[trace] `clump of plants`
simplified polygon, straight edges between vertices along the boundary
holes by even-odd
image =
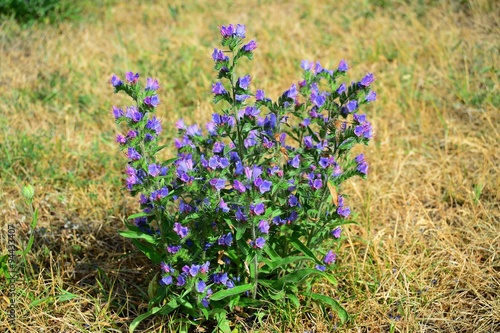
[[[269,302],[289,302],[292,306],[300,307],[304,300],[311,300],[336,311],[342,322],[347,321],[347,314],[334,298],[314,292],[312,287],[319,279],[335,284],[337,254],[343,225],[352,222],[348,219],[351,213],[341,187],[342,183],[354,176],[367,177],[368,165],[363,154],[352,157],[349,152],[357,144],[368,144],[372,136],[372,126],[359,108],[377,99],[370,87],[375,77],[369,73],[359,81],[348,84],[339,82],[349,68],[343,59],[334,70],[325,69],[317,62],[302,61],[303,79],[293,84],[274,101],[262,89],[252,89],[252,76],[237,74],[237,64],[245,59],[252,60],[257,44],[254,40],[245,43],[245,26],[231,24],[220,28],[223,49],[214,49],[212,56],[218,79],[211,87],[215,103],[224,103],[221,113],[214,113],[203,130],[198,124],[185,124],[181,118],[176,124],[180,136],[171,143],[160,146],[159,139],[163,126],[154,113],[160,102],[157,91],[161,87],[156,79],[148,78],[144,87],[139,83],[139,73],[127,72],[123,81],[114,74],[110,80],[116,92],[125,92],[136,103],[123,109],[112,107],[116,122],[126,131],[115,138],[128,158],[126,185],[132,195],[137,196],[142,211],[129,217],[128,230],[119,233],[128,238],[158,267],[158,273],[150,284],[149,311],[135,319],[130,328],[132,332],[141,320],[152,314],[182,313],[188,321],[194,318],[214,320],[221,331],[230,332],[228,314],[237,307],[265,308]],[[157,152],[171,144],[175,145],[178,155],[166,161],[157,160]]]

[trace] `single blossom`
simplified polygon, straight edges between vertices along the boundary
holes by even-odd
[[[325,256],[323,261],[324,263],[329,265],[336,261],[337,256],[336,255],[332,250],[329,250]]]
[[[268,234],[269,232],[270,227],[269,223],[265,220],[261,220],[258,225],[258,229],[259,229],[261,233]]]
[[[159,89],[160,87],[158,81],[158,80],[151,78],[147,78],[147,80],[145,90],[150,90],[155,91]]]
[[[223,95],[227,93],[227,92],[221,82],[217,82],[212,85],[212,93],[216,95]]]
[[[338,239],[338,237],[339,239],[341,235],[341,231],[342,231],[340,227],[338,227],[334,229],[331,233],[333,237]]]
[[[110,84],[111,83],[113,87],[118,87],[122,85],[123,85],[123,83],[117,76],[113,74],[110,80]]]
[[[339,72],[346,72],[348,70],[348,66],[346,61],[343,59],[342,59],[339,64],[338,69]]]
[[[368,73],[359,83],[360,86],[367,87],[372,83],[373,83],[375,79],[373,74],[372,73]]]
[[[134,84],[138,81],[139,77],[139,73],[127,72],[126,74],[126,78],[128,82]]]
[[[256,41],[252,40],[248,43],[246,44],[241,48],[246,52],[250,52],[256,49],[257,47]]]

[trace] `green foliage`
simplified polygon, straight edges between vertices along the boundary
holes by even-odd
[[[67,19],[76,18],[80,11],[79,7],[77,6],[78,2],[76,2],[65,0],[0,0],[0,17],[12,17],[21,24],[28,26],[36,22],[47,22],[52,23]]]

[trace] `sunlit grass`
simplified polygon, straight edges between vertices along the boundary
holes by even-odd
[[[37,23],[26,29],[9,19],[0,23],[0,224],[16,223],[20,240],[28,238],[29,223],[18,192],[25,181],[36,187],[35,203],[41,214],[33,250],[29,256],[35,272],[20,287],[17,327],[9,332],[30,332],[40,329],[73,332],[122,332],[147,306],[147,282],[156,273],[128,242],[117,236],[124,218],[138,207],[123,189],[121,173],[127,159],[119,153],[114,140],[116,128],[111,115],[111,105],[120,103],[107,81],[111,73],[122,74],[129,69],[158,78],[161,84],[159,115],[163,120],[166,143],[175,136],[173,123],[182,116],[187,123],[208,121],[213,110],[210,88],[216,77],[210,55],[218,40],[218,26],[229,23],[244,23],[260,45],[255,52],[255,61],[245,67],[253,76],[252,84],[274,98],[300,78],[300,60],[319,60],[326,68],[334,68],[342,58],[349,60],[351,78],[361,77],[368,71],[376,74],[374,86],[380,99],[365,111],[377,132],[373,144],[364,150],[371,167],[368,181],[357,180],[348,184],[349,203],[358,214],[359,226],[349,227],[339,258],[338,286],[319,285],[315,287],[336,298],[346,307],[354,319],[339,332],[494,332],[500,329],[500,174],[499,8],[494,1],[342,1],[263,2],[162,1],[103,2],[97,7],[83,6],[83,19],[51,25]],[[283,332],[331,332],[338,321],[304,301],[304,308],[294,312],[283,305],[251,329],[241,312],[240,331]],[[143,324],[146,332],[177,332],[182,325],[161,317]],[[0,330],[9,329],[0,313]],[[2,232],[2,249],[7,236]]]

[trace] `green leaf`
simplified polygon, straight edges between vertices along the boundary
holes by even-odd
[[[267,264],[270,267],[271,271],[279,267],[288,265],[294,262],[301,261],[311,261],[312,259],[308,257],[302,256],[294,256],[290,257],[287,257],[280,260],[276,260],[272,261]]]
[[[321,275],[322,272],[318,271],[320,270],[313,269],[302,269],[298,270],[293,272],[293,273],[286,275],[278,280],[274,283],[274,288],[280,290],[278,289],[282,289],[285,284],[289,283],[298,284],[308,276],[312,274],[317,275]]]
[[[155,248],[151,247],[152,246],[141,243],[138,239],[132,239],[132,241],[136,247],[144,253],[152,262],[156,264],[161,262],[162,260],[161,255],[157,254]]]
[[[154,307],[145,313],[135,318],[132,322],[129,328],[129,332],[132,333],[133,333],[136,328],[140,323],[143,320],[160,311],[161,309],[161,307]]]
[[[217,301],[221,300],[227,297],[237,295],[245,292],[252,289],[252,284],[245,284],[243,285],[237,286],[233,288],[225,290],[222,290],[215,293],[210,297],[210,300]]]
[[[295,306],[296,308],[300,308],[300,302],[298,298],[295,294],[291,293],[287,293],[287,296],[290,300]]]
[[[152,236],[139,231],[129,230],[125,230],[127,231],[119,231],[119,234],[124,237],[126,238],[137,239],[142,239],[152,244],[156,244],[156,239]]]
[[[342,324],[343,324],[349,320],[349,316],[346,310],[335,300],[334,299],[324,295],[313,293],[310,294],[310,295],[312,299],[318,301],[322,302],[322,303],[330,306],[336,312],[340,319]]]
[[[338,148],[340,150],[347,150],[353,147],[356,141],[356,138],[352,137],[348,138],[341,143]]]
[[[129,216],[127,219],[130,220],[137,218],[149,216],[152,214],[148,214],[143,212],[140,212]]]
[[[317,258],[315,256],[312,251],[305,246],[295,235],[292,235],[291,239],[290,237],[290,244],[302,253],[312,259],[319,264],[321,264]]]

